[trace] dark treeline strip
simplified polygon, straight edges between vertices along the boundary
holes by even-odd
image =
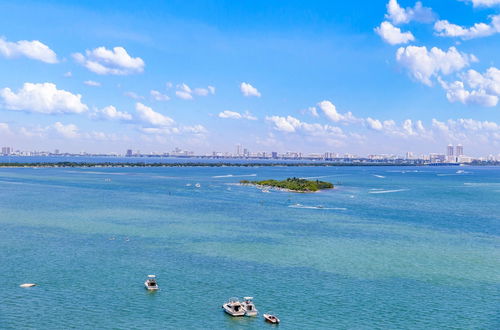
[[[124,163],[102,162],[98,163],[86,162],[43,162],[21,163],[17,162],[9,163],[4,162],[0,163],[0,167],[85,167],[83,168],[92,167],[293,167],[342,166],[420,166],[422,165],[409,164],[387,163],[340,163],[328,162],[306,163],[282,163],[278,162],[272,163],[204,163],[198,162],[176,163],[146,163],[142,162],[128,163]]]
[[[261,163],[257,162],[251,163],[233,163],[223,162],[211,163],[197,162],[175,163],[165,163],[127,162],[118,163],[112,162],[100,162],[96,163],[92,162],[32,162],[28,163],[18,162],[1,162],[0,167],[81,167],[85,168],[94,167],[317,167],[324,166],[328,167],[339,166],[434,166],[453,165],[457,166],[459,164],[416,164],[408,163],[386,162],[321,162],[299,163],[274,162],[272,163]],[[478,161],[468,164],[478,166],[499,166],[500,162],[480,162]]]

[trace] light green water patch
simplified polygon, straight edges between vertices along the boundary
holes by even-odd
[[[280,244],[216,242],[191,243],[184,246],[186,250],[213,257],[225,257],[239,260],[270,264],[288,267],[309,267],[316,270],[362,279],[368,279],[403,278],[440,284],[457,285],[465,285],[477,282],[500,284],[500,256],[497,249],[491,246],[478,249],[463,246],[459,248],[455,245],[435,244],[411,242],[403,240],[375,240],[340,238],[327,239],[315,237],[316,238],[288,240],[284,241]]]

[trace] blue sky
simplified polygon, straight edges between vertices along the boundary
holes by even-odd
[[[239,142],[252,151],[350,152],[362,155],[378,153],[402,154],[408,151],[416,153],[442,152],[448,143],[462,143],[468,155],[500,154],[500,0],[451,0],[427,1],[385,0],[360,2],[340,1],[90,1],[0,2],[0,144],[24,150],[51,150],[123,153],[125,149],[165,152],[177,147],[203,153],[214,151],[233,151]]]

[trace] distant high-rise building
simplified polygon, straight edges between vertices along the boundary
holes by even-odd
[[[451,155],[451,158],[454,154],[454,150],[453,145],[449,144],[447,147],[447,154],[446,154],[449,158]]]
[[[270,154],[273,156],[271,157],[275,159],[278,158],[278,153],[274,151]]]
[[[5,155],[10,155],[12,152],[12,148],[10,147],[2,147],[2,154]]]
[[[243,148],[241,144],[237,144],[236,147],[236,156],[240,156],[243,154],[242,150],[243,152]]]
[[[460,144],[459,143],[456,147],[456,156],[459,157],[464,155],[463,148],[464,147]]]
[[[126,154],[127,157],[131,157],[133,154],[133,153],[132,149],[127,149]]]
[[[56,155],[60,153],[59,150],[60,149],[55,149],[54,155],[55,153]]]

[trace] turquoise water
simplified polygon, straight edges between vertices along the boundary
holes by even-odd
[[[28,328],[47,329],[70,328],[101,329],[265,329],[277,327],[264,323],[263,318],[230,318],[219,308],[228,297],[251,295],[261,313],[272,310],[280,316],[282,329],[500,329],[500,167],[302,167],[218,168],[191,168],[76,168],[0,169],[0,328]],[[338,185],[336,190],[304,194],[273,191],[265,193],[254,187],[235,185],[241,179],[285,178],[290,176],[320,178]],[[147,274],[157,274],[161,291],[149,294],[142,286]],[[38,287],[20,288],[19,283],[36,282]]]

